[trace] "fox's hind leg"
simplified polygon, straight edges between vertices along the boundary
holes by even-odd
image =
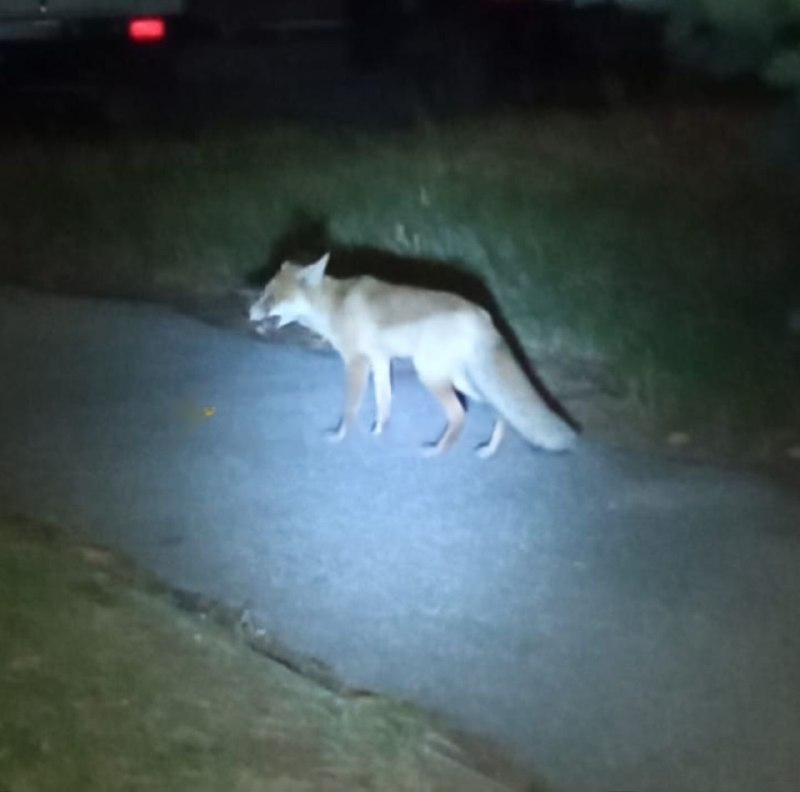
[[[346,362],[346,396],[344,413],[338,428],[328,433],[328,438],[333,442],[337,442],[343,439],[354,423],[363,398],[366,387],[369,371],[369,362],[364,356],[358,356]]]
[[[504,419],[497,417],[496,421],[489,441],[477,447],[476,452],[479,458],[486,459],[494,455],[503,439],[506,432],[506,423]]]
[[[463,428],[465,420],[465,411],[455,391],[449,382],[433,382],[421,376],[421,381],[443,408],[447,419],[447,425],[443,434],[437,443],[425,446],[423,450],[424,456],[433,456],[438,455],[449,449],[458,438]]]

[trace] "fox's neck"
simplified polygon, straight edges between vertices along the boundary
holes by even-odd
[[[302,318],[301,323],[309,329],[320,335],[328,341],[334,343],[332,324],[332,320],[336,305],[336,293],[335,284],[330,277],[325,277],[319,286],[306,295],[309,305],[309,310]]]

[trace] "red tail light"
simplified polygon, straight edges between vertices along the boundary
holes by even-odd
[[[166,26],[165,21],[161,18],[154,17],[152,18],[139,18],[130,20],[128,26],[128,36],[131,41],[135,43],[153,43],[158,42],[164,39],[166,34]]]

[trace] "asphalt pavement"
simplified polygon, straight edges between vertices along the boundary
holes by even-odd
[[[481,461],[470,452],[491,430],[492,414],[480,405],[470,410],[465,434],[451,453],[430,461],[417,452],[443,428],[438,408],[405,367],[397,371],[393,420],[383,438],[369,436],[372,401],[365,403],[361,431],[335,446],[322,437],[338,420],[343,388],[341,362],[331,353],[260,342],[158,306],[54,297],[3,288],[0,292],[0,497],[4,508],[58,523],[79,539],[116,546],[174,585],[244,608],[285,646],[330,665],[350,686],[405,696],[472,732],[495,739],[527,768],[558,790],[797,790],[800,786],[800,503],[799,494],[751,473],[605,448],[587,436],[572,455],[537,454],[512,433],[494,460]]]

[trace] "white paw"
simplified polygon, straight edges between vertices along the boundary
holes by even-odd
[[[478,446],[475,450],[476,455],[481,459],[488,459],[492,457],[496,453],[497,449],[496,447],[493,447],[491,443],[485,443]]]
[[[344,424],[342,424],[336,429],[326,431],[325,436],[328,441],[332,443],[337,443],[343,440],[347,433],[347,430]]]

